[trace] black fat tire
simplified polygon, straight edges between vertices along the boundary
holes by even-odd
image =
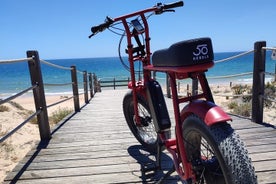
[[[132,91],[129,91],[125,96],[123,100],[123,110],[126,121],[131,131],[135,137],[147,151],[153,154],[157,152],[158,141],[157,140],[157,134],[155,130],[149,107],[146,101],[142,96],[138,95],[137,97],[138,101],[140,118],[146,119],[148,125],[140,127],[137,126],[134,119],[134,115],[133,96]],[[149,140],[151,141],[146,141],[142,134],[147,134],[153,138]]]
[[[182,130],[185,147],[187,152],[187,156],[188,160],[192,163],[195,173],[197,173],[197,177],[198,183],[216,184],[217,183],[221,184],[225,183],[230,184],[253,184],[257,183],[257,178],[255,174],[254,169],[252,165],[251,160],[248,156],[248,153],[240,139],[238,135],[234,131],[229,124],[225,122],[223,123],[215,124],[209,127],[198,117],[194,115],[189,115],[184,121],[182,125]],[[204,149],[199,150],[202,144],[209,146],[212,151],[213,156],[208,158],[202,154]],[[221,167],[218,171],[217,167]],[[204,178],[200,177],[204,175]]]

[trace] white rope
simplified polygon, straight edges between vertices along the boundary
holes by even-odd
[[[262,47],[262,49],[267,50],[271,50],[276,51],[276,47]]]
[[[213,94],[213,96],[217,96],[226,97],[249,97],[253,95],[251,94],[249,94],[245,95],[247,94],[239,95],[229,95],[217,94]]]
[[[34,58],[30,57],[28,58],[15,59],[9,60],[0,60],[0,64],[13,63],[21,62],[28,61],[32,60]]]
[[[81,74],[84,74],[84,72],[79,70],[77,70],[75,71]]]
[[[276,74],[275,73],[267,72],[263,72],[267,75],[276,76]]]
[[[274,102],[276,103],[276,99],[273,99],[264,95],[261,95],[262,98],[269,101]]]
[[[49,83],[44,83],[45,86],[63,86],[72,85],[73,83],[72,82],[70,83],[57,84]]]
[[[240,76],[251,75],[254,73],[252,72],[248,72],[246,73],[235,74],[231,75],[223,76],[209,77],[206,78],[210,79],[225,78],[230,78]]]
[[[68,67],[61,66],[48,62],[44,60],[40,60],[41,62],[47,65],[61,69],[68,70],[72,70],[72,68]]]
[[[234,59],[240,57],[242,57],[243,56],[251,53],[255,51],[253,50],[251,50],[246,52],[233,56],[223,59],[215,61],[213,62],[218,63],[223,62]]]

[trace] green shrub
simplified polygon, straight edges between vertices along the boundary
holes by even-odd
[[[20,110],[25,110],[23,106],[22,107],[19,103],[12,101],[7,102],[9,103],[16,108]]]
[[[29,118],[33,113],[34,115],[34,111],[28,110],[26,110],[23,114],[25,119]],[[37,124],[37,116],[36,116],[32,118],[29,122],[33,124]]]
[[[245,92],[249,90],[249,87],[246,85],[236,85],[231,88],[233,92],[234,95],[241,95]]]
[[[232,110],[234,114],[241,115],[241,116],[250,117],[251,113],[251,108],[252,110],[251,105],[251,103],[244,103],[240,104],[233,108],[233,110]]]
[[[53,113],[52,114],[49,118],[50,124],[55,124],[62,120],[62,119],[74,111],[71,109],[65,108],[61,109],[59,108],[58,110]]]
[[[238,105],[237,102],[231,102],[228,104],[228,108],[231,109],[237,108]]]
[[[272,98],[270,99],[275,99],[276,97],[276,82],[267,82],[265,85],[265,89],[264,91],[265,97]],[[266,100],[264,102],[265,107],[269,108],[273,105],[272,101]]]
[[[10,110],[10,108],[9,107],[4,105],[0,105],[0,112],[5,112]]]

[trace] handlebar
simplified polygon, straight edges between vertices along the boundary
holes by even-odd
[[[178,1],[178,2],[167,4],[157,3],[157,5],[152,8],[147,9],[136,12],[128,15],[124,16],[123,17],[126,18],[138,15],[142,13],[153,12],[155,12],[155,14],[161,14],[166,11],[170,11],[170,9],[183,6],[184,5],[183,1]],[[101,32],[103,31],[115,22],[119,20],[120,20],[121,17],[113,19],[107,16],[105,22],[96,26],[91,27],[91,30],[92,34],[88,37],[90,38],[99,32]],[[171,11],[173,11],[172,9]]]
[[[91,30],[92,34],[88,37],[90,38],[96,34],[96,33],[101,32],[103,31],[111,25],[114,21],[113,19],[107,16],[105,22],[97,26],[95,26],[91,27]]]
[[[174,8],[180,7],[184,5],[184,2],[182,1],[178,1],[178,2],[167,4],[158,3],[157,6],[158,8],[159,6],[159,10],[155,11],[156,14],[160,14],[167,10]]]

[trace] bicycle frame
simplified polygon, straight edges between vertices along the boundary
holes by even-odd
[[[150,63],[150,57],[151,53],[150,48],[150,43],[149,30],[147,22],[145,15],[145,13],[154,11],[157,9],[155,8],[151,8],[149,9],[143,10],[138,12],[123,16],[114,19],[115,23],[117,21],[122,21],[123,24],[126,32],[127,40],[128,54],[128,58],[130,66],[131,82],[129,85],[129,88],[133,89],[133,96],[134,96],[133,100],[135,105],[134,106],[135,117],[137,124],[141,123],[141,122],[138,115],[137,100],[137,91],[138,91],[145,96],[145,94],[143,91],[144,87],[143,83],[147,82],[151,77],[151,75],[149,71],[144,70],[143,72],[143,76],[144,82],[140,81],[136,82],[134,64],[134,62],[138,60],[142,61],[143,65],[143,67],[149,65]],[[136,16],[140,16],[142,19],[143,23],[145,27],[145,37],[146,45],[145,43],[146,51],[146,57],[140,58],[141,57],[135,58],[133,55],[133,50],[132,37],[134,36],[130,30],[130,28],[127,22],[128,17],[129,18],[133,17]]]
[[[170,79],[175,121],[175,126],[176,132],[175,139],[167,139],[164,132],[158,132],[158,137],[172,155],[175,169],[182,180],[195,180],[195,176],[192,170],[192,165],[188,162],[183,141],[181,124],[188,115],[194,113],[204,120],[208,126],[218,123],[227,121],[231,119],[225,112],[215,105],[211,91],[207,80],[205,76],[205,71],[214,65],[214,63],[207,63],[199,66],[177,67],[158,67],[151,65],[151,56],[150,43],[149,28],[145,14],[151,12],[155,12],[159,10],[157,6],[152,8],[146,9],[112,19],[115,22],[122,21],[127,39],[127,51],[130,68],[131,81],[128,86],[133,92],[133,98],[135,119],[137,126],[141,126],[141,121],[138,112],[138,105],[137,94],[147,97],[146,88],[146,84],[152,79],[151,72],[154,71],[167,73]],[[202,89],[203,93],[181,98],[178,97],[176,79],[185,79],[187,78],[198,79]],[[134,56],[134,50],[132,38],[140,34],[144,34],[145,44],[145,55],[140,55]],[[127,20],[136,16],[139,16],[144,26],[144,32],[142,33],[131,31],[131,27]],[[143,81],[137,81],[135,77],[135,72],[134,63],[137,61],[141,61],[143,65]],[[186,102],[190,102],[181,112],[179,106],[179,105]],[[205,97],[206,101],[198,100]]]

